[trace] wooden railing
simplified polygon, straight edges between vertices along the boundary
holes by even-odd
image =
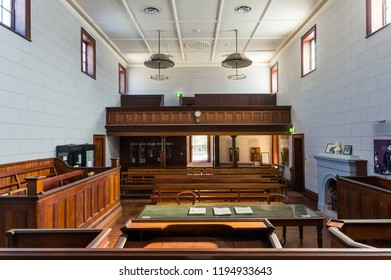
[[[276,133],[288,135],[291,124],[291,106],[252,106],[236,107],[232,106],[228,107],[205,107],[193,106],[189,107],[175,106],[170,107],[112,107],[106,108],[106,127],[108,135],[128,135],[131,131],[133,136],[142,135],[174,135],[185,135],[195,131],[202,131],[206,133],[213,133],[217,135],[221,133],[228,132],[238,134],[251,132],[256,134],[263,133]],[[196,117],[193,113],[200,110],[202,116]]]
[[[81,174],[73,171],[80,170],[83,175],[83,179],[47,190],[44,189],[45,184],[45,180],[50,181],[63,179],[64,175],[59,175],[42,180],[43,186],[43,191],[36,191],[34,195],[0,196],[0,233],[1,237],[0,242],[0,247],[6,246],[5,231],[15,228],[90,228],[106,226],[113,222],[121,214],[120,195],[120,168],[75,168],[67,166],[65,163],[58,159],[47,159],[45,160],[36,160],[39,162],[51,162],[56,168],[58,174],[76,173]],[[0,166],[0,170],[6,168],[10,171],[18,173],[17,167],[21,169],[26,169],[28,165],[38,165],[33,161],[27,161],[23,163],[8,164]],[[3,176],[3,180],[9,179]]]

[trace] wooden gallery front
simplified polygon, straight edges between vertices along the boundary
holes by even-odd
[[[163,95],[127,95],[121,96],[121,106],[106,108],[106,124],[107,136],[115,136],[120,138],[120,164],[123,171],[132,168],[182,168],[189,167],[193,163],[202,162],[214,167],[222,166],[226,167],[251,166],[268,163],[280,163],[281,147],[279,147],[279,136],[289,136],[291,126],[291,106],[276,106],[276,95],[272,94],[195,94],[195,96],[180,98],[177,106],[164,106]],[[254,144],[249,143],[245,151],[238,148],[238,139],[242,137],[252,137],[267,136],[270,140],[270,145],[266,148],[251,140]],[[195,149],[194,136],[205,136],[205,144],[199,143]],[[262,150],[266,156],[262,162]]]

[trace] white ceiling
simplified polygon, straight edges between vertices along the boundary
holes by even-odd
[[[269,63],[275,54],[308,18],[328,0],[67,0],[73,7],[93,24],[117,49],[128,60],[129,66],[141,64],[153,53],[158,53],[158,39],[157,30],[161,30],[161,52],[172,56],[176,66],[195,66],[220,64],[227,54],[235,52],[235,29],[238,29],[238,46],[239,52],[243,52],[255,63]],[[251,12],[244,14],[235,13],[235,7],[244,5],[251,7]],[[160,13],[156,15],[149,15],[144,12],[145,7],[154,7],[159,9]]]

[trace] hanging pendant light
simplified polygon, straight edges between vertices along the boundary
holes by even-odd
[[[241,80],[246,78],[246,75],[242,74],[238,74],[238,68],[236,68],[236,74],[232,75],[230,75],[227,77],[231,80]]]
[[[236,52],[229,55],[228,55],[226,59],[222,61],[222,66],[228,68],[242,68],[250,66],[252,63],[252,61],[246,56],[242,53],[239,53],[238,50],[238,31],[239,30],[235,29],[236,39]]]
[[[165,69],[173,67],[175,64],[169,56],[165,54],[161,54],[160,51],[160,30],[158,30],[158,53],[152,54],[144,63],[145,66],[150,68],[157,69]]]
[[[160,69],[161,70],[159,67],[159,74],[155,75],[151,75],[151,77],[150,77],[152,80],[161,81],[167,80],[169,77],[161,74],[161,73]]]

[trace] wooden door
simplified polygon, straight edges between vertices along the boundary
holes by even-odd
[[[95,166],[98,167],[105,167],[105,158],[106,150],[105,152],[106,142],[106,136],[104,135],[93,135],[93,142],[95,146],[95,152],[94,156]]]
[[[292,190],[299,192],[304,192],[305,186],[305,176],[304,171],[305,173],[304,148],[304,134],[293,134],[292,137],[292,163],[291,176]]]

